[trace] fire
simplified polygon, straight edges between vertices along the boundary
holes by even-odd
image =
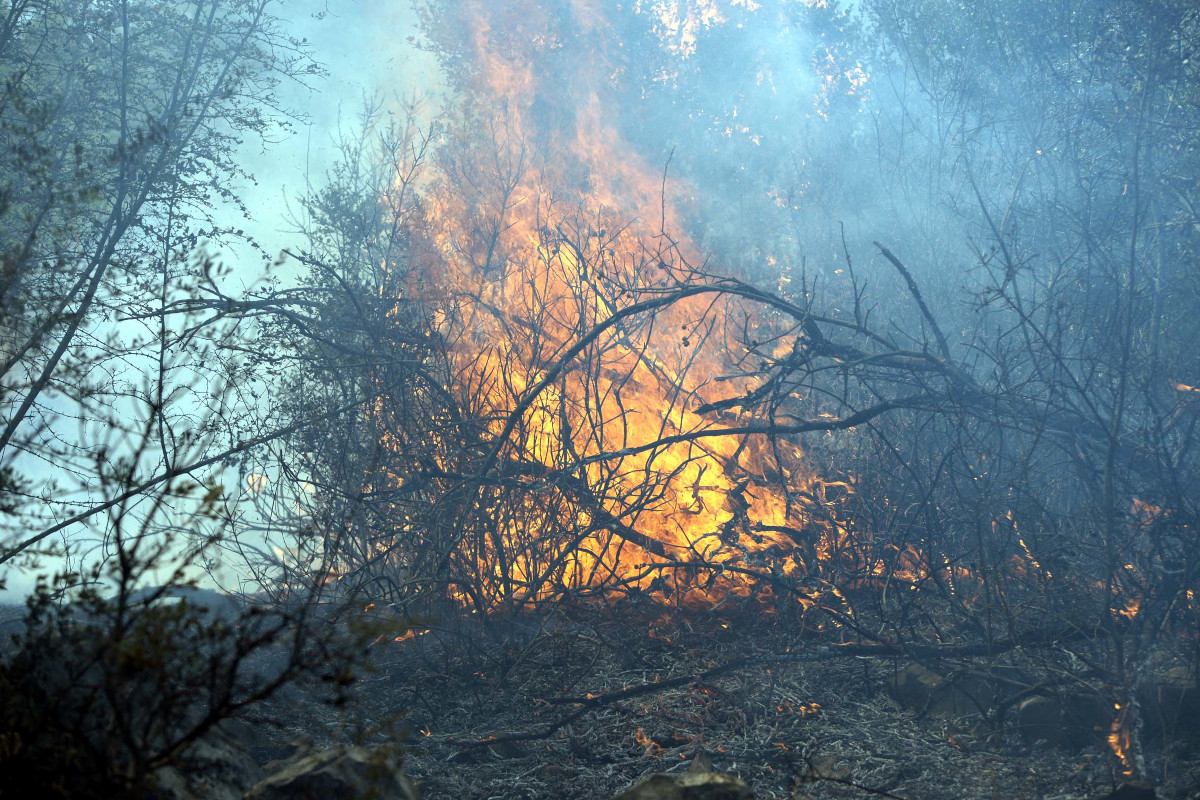
[[[1139,498],[1133,497],[1131,503],[1130,514],[1134,521],[1142,527],[1149,527],[1159,520],[1164,515],[1164,510],[1161,506],[1152,504]]]
[[[803,703],[793,703],[789,700],[784,700],[781,704],[777,705],[777,711],[781,713],[798,714],[802,717],[806,717],[820,714],[821,708],[820,704],[815,702]]]
[[[639,727],[635,733],[635,741],[645,749],[645,756],[656,756],[661,754],[663,749],[658,743],[644,732],[643,728]]]
[[[1141,603],[1140,599],[1135,597],[1122,596],[1114,599],[1113,613],[1118,616],[1130,621],[1136,619],[1141,607]]]
[[[428,191],[425,208],[439,336],[445,341],[456,404],[480,441],[472,520],[457,520],[455,563],[480,580],[478,590],[456,590],[455,599],[481,607],[528,604],[572,590],[606,587],[665,603],[717,607],[735,597],[778,603],[781,595],[762,582],[813,574],[822,561],[849,560],[861,576],[914,578],[924,570],[917,552],[895,554],[898,566],[861,562],[831,499],[854,493],[847,481],[824,481],[809,470],[795,441],[711,434],[750,421],[747,411],[696,412],[708,402],[760,389],[761,359],[791,354],[790,321],[756,313],[714,290],[698,247],[686,238],[689,186],[664,174],[667,158],[644,158],[625,137],[611,77],[619,72],[620,38],[589,0],[575,0],[559,13],[531,0],[500,4],[466,0],[441,33],[455,38],[467,67],[460,76],[467,109],[447,130],[439,180]],[[681,17],[672,3],[659,7],[659,35],[676,43],[666,50],[686,59],[689,35],[723,20],[714,1]],[[458,474],[460,465],[444,462],[434,472]],[[803,607],[813,604],[811,589],[797,598]],[[582,35],[588,47],[571,46]]]
[[[1107,743],[1114,754],[1121,762],[1124,774],[1128,776],[1134,774],[1134,765],[1131,753],[1130,706],[1119,702],[1114,704],[1115,715],[1107,739]]]

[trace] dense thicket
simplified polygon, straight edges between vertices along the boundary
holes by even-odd
[[[318,605],[295,596],[284,606],[175,602],[182,591],[219,561],[216,544],[237,528],[238,494],[222,484],[240,479],[238,459],[287,432],[260,422],[272,412],[262,393],[268,375],[248,369],[255,339],[236,323],[252,311],[229,297],[229,272],[209,255],[212,249],[247,236],[222,220],[238,219],[237,186],[249,177],[238,155],[243,136],[269,138],[289,121],[277,108],[275,86],[316,71],[301,45],[282,33],[268,0],[180,2],[15,0],[0,11],[0,516],[0,585],[16,571],[31,606],[25,623],[14,625],[7,608],[0,656],[0,792],[21,796],[102,797],[143,796],[160,768],[172,765],[218,724],[299,679],[323,676],[344,689],[362,641],[310,623]],[[252,282],[262,268],[246,264]]]
[[[737,568],[774,593],[799,592],[857,635],[909,648],[948,642],[996,654],[994,669],[1022,676],[998,713],[1024,697],[1077,681],[1124,710],[1112,729],[1130,769],[1139,769],[1135,718],[1139,684],[1182,651],[1196,625],[1197,544],[1196,283],[1197,13],[1185,3],[873,3],[852,13],[788,3],[725,7],[716,17],[681,11],[668,26],[645,8],[603,5],[605,16],[474,4],[426,4],[426,44],[441,56],[466,111],[449,114],[425,183],[397,223],[406,233],[401,257],[386,262],[408,282],[397,318],[430,322],[402,393],[368,416],[370,456],[337,448],[323,459],[371,476],[356,503],[373,522],[338,535],[347,571],[394,601],[448,595],[477,609],[620,590],[671,604]],[[792,553],[738,556],[738,538],[763,533],[738,513],[710,533],[723,543],[714,550],[671,551],[646,540],[638,521],[684,496],[662,461],[631,479],[636,454],[720,435],[777,443],[765,473],[726,471],[737,493],[774,483],[813,524],[790,529]],[[682,371],[663,417],[698,410],[703,420],[670,428],[643,450],[604,424],[608,387],[646,379],[631,362],[613,361],[621,347],[668,358],[660,338],[745,354],[724,362],[725,396],[693,389]],[[567,155],[599,127],[617,159],[670,166],[663,201],[683,207],[664,230],[635,193],[587,196],[630,179],[629,162],[589,174],[589,155]],[[532,256],[546,273],[575,275],[577,320],[523,296],[514,307],[492,305]],[[637,552],[632,572],[603,566],[581,584],[572,550],[600,543]],[[799,483],[778,444],[800,443],[836,492]],[[551,348],[533,333],[545,324],[577,329]],[[614,261],[612,229],[643,237]],[[533,233],[521,225],[522,204],[545,203]],[[703,315],[688,311],[693,292],[722,297]],[[818,587],[875,589],[853,602]],[[549,444],[541,439],[549,418],[563,420]],[[704,265],[676,242],[696,240]],[[506,343],[463,348],[472,335]],[[697,327],[673,329],[681,312]],[[580,428],[598,433],[580,447]]]
[[[233,137],[267,127],[273,79],[305,69],[259,3],[12,3],[0,32],[3,279],[3,506],[39,520],[34,537],[12,535],[5,562],[85,519],[119,557],[129,527],[215,532],[249,579],[279,597],[312,586],[443,622],[590,601],[721,612],[769,606],[798,631],[838,629],[864,643],[985,673],[1007,688],[990,710],[997,720],[1023,698],[1083,687],[1120,711],[1110,729],[1126,769],[1143,771],[1137,726],[1139,687],[1178,658],[1196,662],[1200,387],[1197,175],[1200,90],[1193,56],[1200,16],[1187,2],[868,2],[851,11],[819,3],[419,3],[425,41],[445,68],[451,100],[432,126],[418,109],[370,110],[325,183],[302,197],[294,284],[269,282],[235,295],[197,246],[214,236],[210,202],[231,192]],[[249,482],[234,504],[215,478],[191,517],[176,479],[219,465]],[[69,479],[86,490],[64,505],[55,493]]]

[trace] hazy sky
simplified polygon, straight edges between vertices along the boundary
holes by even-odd
[[[307,177],[318,184],[331,163],[339,125],[352,126],[366,96],[379,95],[385,99],[435,91],[439,85],[436,63],[432,57],[409,44],[409,37],[416,35],[415,19],[408,0],[284,0],[277,11],[294,35],[308,39],[314,58],[328,70],[328,76],[311,80],[309,89],[293,83],[279,88],[285,104],[308,117],[308,126],[298,124],[294,133],[281,142],[265,146],[260,141],[246,141],[241,158],[258,180],[258,185],[244,187],[242,195],[255,218],[247,229],[272,253],[296,244],[296,237],[288,235],[284,201],[293,202],[302,191]]]

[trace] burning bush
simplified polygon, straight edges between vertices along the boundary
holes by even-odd
[[[331,313],[313,352],[339,388],[314,396],[332,408],[347,395],[373,399],[330,443],[309,435],[302,449],[322,494],[312,548],[334,558],[341,586],[440,618],[493,616],[581,601],[732,614],[742,608],[801,622],[800,630],[835,629],[875,652],[979,670],[1009,687],[988,710],[997,720],[1027,697],[1082,683],[1118,708],[1111,739],[1125,769],[1137,769],[1138,686],[1175,658],[1197,658],[1196,422],[1186,349],[1161,335],[1168,319],[1192,332],[1195,297],[1177,285],[1178,310],[1148,286],[1152,254],[1141,246],[1144,208],[1127,219],[1116,203],[1138,185],[1096,172],[1112,207],[1072,196],[1073,227],[1041,230],[1037,193],[1019,184],[1007,208],[969,172],[954,184],[958,221],[978,278],[955,305],[907,253],[936,262],[949,243],[899,232],[904,247],[876,243],[871,281],[842,235],[837,268],[779,254],[776,232],[748,225],[738,237],[704,220],[714,180],[694,156],[674,173],[671,155],[643,149],[648,132],[626,116],[633,95],[690,97],[684,65],[727,20],[722,14],[660,18],[646,41],[663,40],[645,64],[622,45],[641,9],[587,3],[553,12],[541,4],[432,4],[425,21],[431,47],[444,56],[461,107],[435,130],[403,129],[386,136],[367,185],[378,201],[345,214],[349,181],[312,200],[323,211],[310,235],[313,288],[353,298],[354,323]],[[828,90],[846,80],[845,113],[857,113],[867,77],[860,68],[825,71],[818,117],[837,112]],[[782,226],[812,185],[799,174],[789,192],[761,185]],[[874,22],[898,50],[915,33],[879,2]],[[846,38],[825,52],[831,60],[853,43],[854,26],[832,10],[823,19]],[[705,247],[760,235],[753,271],[742,254]],[[1127,87],[1140,66],[1124,61],[1102,81]],[[1192,241],[1178,215],[1161,221],[1180,248]],[[985,116],[986,106],[963,88],[957,113]],[[1044,251],[1106,253],[1093,259],[1042,256]],[[1064,104],[1093,102],[1055,83]],[[337,365],[348,351],[362,367],[351,375]],[[1099,214],[1113,235],[1101,241],[1092,233]],[[748,22],[755,10],[729,7],[728,18]],[[1088,136],[1129,138],[1117,124]],[[1022,133],[996,124],[996,136],[1017,142]],[[655,58],[679,68],[656,78]],[[1021,69],[1041,75],[1036,52]],[[913,69],[950,70],[935,59]]]

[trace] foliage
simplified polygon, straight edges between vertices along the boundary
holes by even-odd
[[[0,769],[5,791],[60,797],[138,796],[155,786],[157,770],[184,763],[189,748],[225,719],[245,714],[287,686],[324,684],[329,690],[311,689],[336,704],[344,703],[366,659],[366,646],[383,633],[395,634],[394,626],[355,621],[337,626],[331,622],[340,610],[311,597],[277,605],[201,590],[185,580],[185,569],[200,556],[194,553],[177,564],[164,585],[148,587],[145,582],[175,560],[172,541],[157,536],[150,546],[146,534],[117,536],[117,555],[106,576],[98,568],[81,589],[76,575],[62,575],[31,597],[24,630],[15,636],[0,663]],[[110,596],[100,586],[116,587]]]
[[[384,631],[330,623],[342,607],[323,602],[319,563],[302,586],[291,582],[286,604],[258,595],[250,605],[212,591],[203,604],[193,582],[216,566],[216,544],[227,540],[240,504],[224,484],[248,452],[294,431],[255,427],[262,376],[248,371],[239,321],[254,312],[225,295],[230,274],[207,249],[246,236],[216,223],[221,205],[241,210],[236,185],[250,177],[238,159],[238,146],[247,135],[268,140],[289,124],[274,95],[277,83],[316,73],[303,45],[281,33],[270,0],[203,0],[199,2],[16,0],[0,12],[0,507],[0,564],[36,573],[40,556],[66,557],[60,576],[39,584],[24,630],[0,662],[0,791],[70,797],[139,795],[152,786],[155,769],[175,763],[221,720],[242,712],[296,681],[319,679],[332,685],[334,701],[343,701],[367,642]]]
[[[320,591],[456,620],[590,599],[716,611],[768,605],[801,632],[835,629],[895,653],[980,655],[1012,691],[990,710],[997,721],[1021,698],[1084,685],[1121,710],[1110,731],[1123,768],[1146,774],[1136,722],[1142,685],[1197,640],[1200,574],[1197,238],[1197,12],[1178,0],[1100,3],[867,1],[859,10],[779,2],[711,5],[599,3],[579,5],[422,2],[425,44],[439,56],[461,106],[430,127],[414,105],[392,116],[371,105],[326,182],[303,198],[297,226],[305,244],[287,256],[307,272],[294,286],[270,279],[235,297],[215,263],[196,248],[212,232],[209,208],[237,173],[230,136],[267,130],[273,77],[306,71],[259,3],[137,4],[13,3],[0,34],[4,175],[0,324],[7,333],[0,485],[5,512],[25,509],[21,458],[59,459],[92,493],[77,512],[0,554],[6,562],[65,527],[109,512],[103,536],[122,560],[124,517],[150,519],[138,499],[186,507],[174,479],[237,460],[250,491],[236,504],[215,489],[192,537],[209,527],[276,600]],[[121,593],[114,608],[84,597],[116,637],[90,659],[114,672],[136,661],[151,678],[163,663],[141,655],[136,625],[126,641]],[[240,650],[161,608],[138,624],[178,627],[183,650]],[[175,736],[163,728],[111,760],[141,776]],[[55,625],[33,648],[51,654],[80,627]],[[51,432],[66,407],[86,423],[78,437]]]
[[[665,606],[737,568],[761,591],[799,601],[803,623],[836,626],[903,652],[928,653],[949,642],[994,658],[988,668],[1017,684],[994,708],[996,719],[1021,698],[1085,685],[1122,710],[1111,732],[1124,769],[1147,773],[1138,742],[1137,695],[1147,680],[1178,658],[1196,659],[1200,453],[1196,446],[1197,243],[1195,10],[1183,3],[878,3],[852,13],[778,3],[730,6],[722,23],[679,22],[682,6],[655,5],[658,22],[623,4],[595,4],[601,18],[514,3],[494,10],[472,3],[425,3],[426,44],[441,56],[466,108],[450,116],[417,212],[404,218],[407,263],[431,281],[422,297],[432,337],[429,401],[415,417],[369,419],[386,448],[371,455],[368,506],[390,524],[348,529],[343,540],[371,542],[347,557],[344,575],[398,598],[418,587],[476,609],[643,590]],[[650,515],[686,496],[687,466],[719,435],[742,443],[724,465],[730,518],[706,534],[717,550],[656,550],[638,531]],[[789,49],[840,90],[814,104],[804,77],[769,75],[736,97],[737,126],[718,74],[786,61]],[[763,535],[739,506],[758,490],[779,492],[807,523],[779,525],[788,553],[750,551]],[[675,386],[655,443],[628,435],[640,409],[620,394],[656,380]],[[573,583],[571,569],[600,552],[599,540],[623,551],[640,572],[600,567]],[[655,181],[653,204],[645,192],[646,152],[680,170],[686,191]],[[688,384],[686,350],[720,353],[703,391]],[[800,445],[826,485],[780,455]],[[575,276],[562,305],[544,303],[564,273]],[[750,475],[737,459],[757,446],[766,464]],[[681,464],[662,455],[682,440],[696,447]],[[688,303],[695,292],[721,297],[701,313]],[[727,142],[739,124],[754,147]],[[702,240],[706,267],[687,248]]]
[[[244,135],[267,137],[287,120],[267,110],[276,107],[274,88],[280,80],[299,78],[315,70],[300,46],[280,33],[265,0],[216,0],[199,3],[93,2],[62,1],[9,3],[0,26],[0,230],[0,357],[0,451],[5,505],[24,512],[10,535],[87,512],[97,477],[89,472],[96,455],[111,452],[115,459],[147,418],[154,420],[161,447],[141,468],[160,477],[199,459],[217,434],[229,435],[231,425],[203,428],[197,420],[232,422],[231,394],[202,389],[205,377],[227,377],[234,368],[210,349],[217,335],[206,339],[169,317],[177,305],[216,290],[224,276],[196,247],[240,232],[220,230],[213,217],[217,204],[236,203],[235,183],[246,176],[234,155]],[[41,539],[6,542],[0,561],[8,561]]]

